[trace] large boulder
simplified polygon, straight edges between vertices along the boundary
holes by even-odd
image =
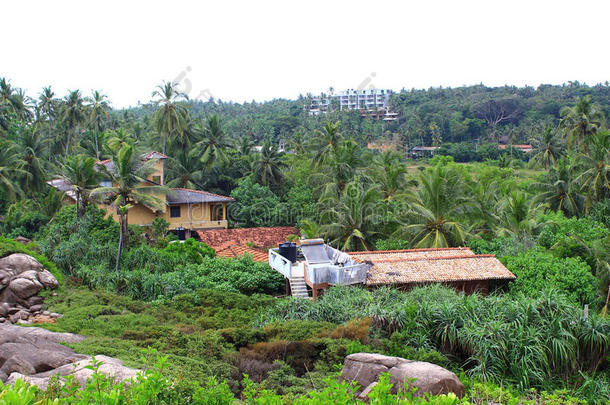
[[[342,380],[357,382],[363,393],[368,391],[377,383],[380,373],[390,373],[393,386],[392,391],[395,393],[407,383],[409,387],[416,389],[416,395],[421,396],[428,394],[436,395],[452,393],[461,398],[465,393],[465,388],[458,378],[456,374],[437,365],[425,362],[408,360],[402,358],[366,353],[356,353],[347,356],[341,376]]]
[[[12,385],[16,380],[21,379],[45,390],[53,374],[62,377],[72,375],[83,387],[94,372],[88,367],[92,365],[92,357],[76,353],[70,348],[59,343],[75,343],[81,341],[84,337],[69,333],[57,333],[34,327],[22,327],[6,323],[0,325],[0,380]],[[126,382],[137,376],[142,370],[125,367],[120,360],[105,356],[96,356],[96,360],[100,363],[98,371],[111,377],[117,382]]]
[[[0,259],[0,324],[8,321],[14,323],[23,321],[27,322],[31,316],[42,311],[42,299],[36,295],[44,288],[48,288],[53,289],[57,287],[58,283],[54,276],[47,270],[34,258],[28,255],[20,253],[15,253]]]

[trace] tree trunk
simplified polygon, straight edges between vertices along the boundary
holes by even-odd
[[[126,234],[126,223],[125,214],[121,213],[119,208],[120,235],[117,254],[115,270],[117,274],[120,274],[120,261],[124,243]]]
[[[96,155],[96,159],[99,160],[99,155],[98,138],[98,124],[96,120],[95,125],[95,141]]]
[[[69,153],[70,146],[71,140],[71,131],[69,128],[68,133],[68,134],[66,142],[65,155],[67,156]]]
[[[608,308],[610,301],[610,285],[608,285],[608,291],[606,300],[605,305],[602,311],[602,315],[604,316],[607,314]]]

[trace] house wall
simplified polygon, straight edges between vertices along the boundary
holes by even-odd
[[[161,185],[163,182],[163,178],[164,164],[162,159],[152,159],[154,162],[153,168],[154,166],[155,170],[151,175],[150,175],[146,178],[150,181],[155,181],[154,177],[159,175],[160,183]]]

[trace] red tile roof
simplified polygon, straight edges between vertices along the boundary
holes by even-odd
[[[515,279],[514,275],[493,255],[476,255],[468,248],[445,248],[441,249],[422,249],[387,251],[350,252],[350,254],[357,262],[366,262],[372,264],[367,275],[366,284],[371,285],[464,281],[500,279]]]
[[[261,262],[268,262],[268,253],[262,249],[252,248],[245,245],[238,245],[233,245],[221,250],[216,250],[216,255],[219,257],[234,258],[238,258],[242,257],[247,254],[251,256],[254,261]]]
[[[246,245],[251,244],[255,247],[263,250],[274,247],[287,240],[288,235],[294,235],[298,234],[298,229],[293,227],[261,227],[257,228],[218,229],[196,231],[202,241],[218,251],[236,245]]]

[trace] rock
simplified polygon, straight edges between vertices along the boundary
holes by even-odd
[[[18,310],[18,311],[11,315],[10,315],[9,319],[12,323],[16,323],[17,321],[26,319],[29,317],[29,313],[23,310]]]
[[[28,238],[21,236],[19,236],[15,238],[15,241],[26,245],[32,242],[32,240]]]
[[[52,318],[48,316],[40,314],[39,314],[32,317],[31,320],[33,324],[55,323],[57,323],[56,318]]]
[[[0,317],[0,323],[4,323],[6,320],[4,317]]]
[[[6,360],[0,369],[4,374],[9,375],[15,372],[20,373],[24,375],[30,375],[36,373],[35,367],[18,354],[16,354]]]
[[[106,356],[95,356],[96,361],[101,362],[99,368],[99,372],[114,378],[115,383],[125,382],[135,378],[143,371],[124,366],[120,360]],[[40,373],[34,376],[39,377],[49,378],[53,375],[65,376],[72,375],[79,382],[81,386],[85,386],[88,379],[90,379],[94,371],[86,367],[92,366],[92,360],[89,356],[89,358],[70,364],[65,365],[44,373]]]
[[[6,385],[14,385],[17,380],[21,380],[30,384],[37,386],[41,390],[46,391],[49,383],[49,378],[43,378],[30,376],[19,373],[12,373],[6,380]]]
[[[379,374],[386,372],[390,373],[394,393],[403,388],[405,381],[410,381],[409,386],[416,388],[416,395],[422,396],[428,393],[435,395],[453,393],[462,398],[466,390],[455,374],[435,364],[409,360],[401,358],[365,353],[356,353],[346,357],[344,366],[341,376],[341,380],[356,381],[364,390],[374,387],[373,383],[377,382]]]
[[[58,284],[54,276],[48,271],[34,258],[28,255],[20,253],[15,253],[0,259],[0,317],[7,319],[12,323],[27,319],[30,315],[26,308],[33,308],[31,312],[37,312],[42,310],[43,299],[36,295],[44,288],[56,288]],[[19,311],[26,311],[26,315]]]
[[[377,384],[377,382],[372,382],[374,383],[369,384],[358,396],[357,398],[362,401],[369,402],[369,398],[368,395]]]
[[[54,313],[50,313],[49,317],[50,316],[52,318],[60,318],[64,316],[62,314]]]

